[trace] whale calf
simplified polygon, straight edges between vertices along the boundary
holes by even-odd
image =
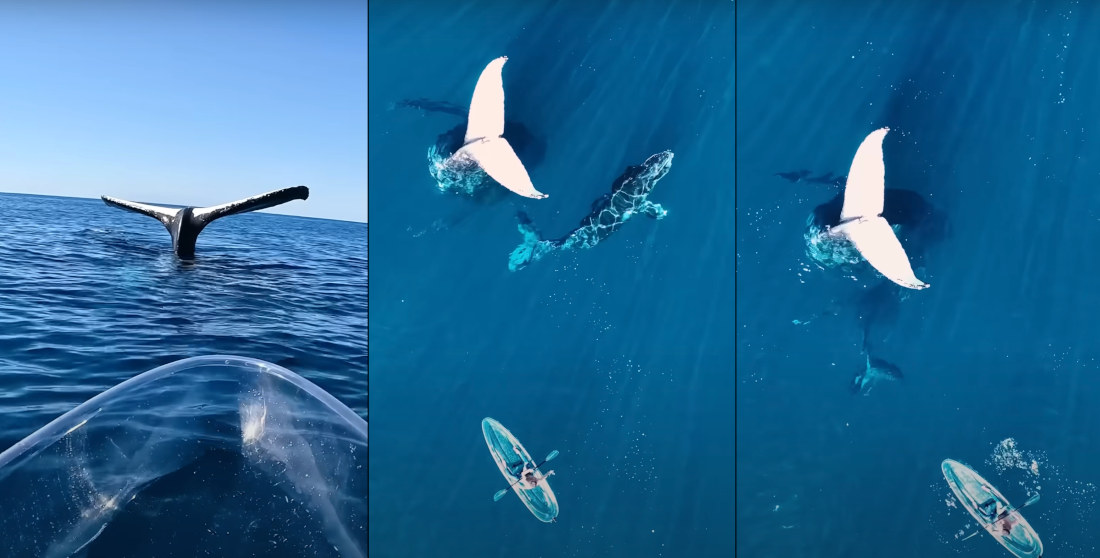
[[[830,235],[846,237],[862,256],[881,274],[898,285],[917,290],[931,286],[916,277],[908,258],[892,227],[883,216],[885,184],[882,142],[890,128],[884,127],[870,133],[859,146],[852,162],[846,183],[839,225],[830,229]]]
[[[231,215],[259,210],[276,206],[297,199],[306,200],[310,192],[306,186],[296,186],[269,192],[244,199],[215,206],[199,208],[194,207],[172,208],[123,200],[102,195],[102,200],[108,205],[155,218],[167,228],[172,238],[174,254],[181,259],[193,259],[198,235],[207,225],[217,219]]]
[[[594,201],[589,214],[581,221],[580,225],[562,238],[555,240],[544,240],[525,213],[519,213],[519,231],[524,237],[523,242],[510,254],[509,269],[515,271],[523,268],[554,250],[592,248],[616,231],[634,215],[642,215],[661,220],[669,213],[662,206],[648,200],[648,196],[658,181],[669,172],[674,154],[670,150],[651,155],[642,165],[628,167],[614,182],[611,192]]]
[[[463,146],[443,163],[448,166],[463,166],[474,163],[494,180],[509,190],[522,196],[541,200],[549,196],[536,190],[523,164],[507,140],[503,138],[505,124],[504,113],[504,95],[502,77],[502,68],[508,58],[504,55],[491,61],[483,70],[476,84],[471,100]]]

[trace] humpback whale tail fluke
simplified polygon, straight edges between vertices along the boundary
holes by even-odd
[[[845,235],[868,262],[884,276],[897,284],[907,288],[919,290],[931,286],[915,276],[907,255],[891,226],[883,216],[885,184],[882,142],[890,128],[883,127],[870,133],[860,145],[853,159],[845,186],[843,203],[839,225],[834,229],[835,233]]]
[[[519,212],[517,216],[519,222],[518,229],[523,237],[523,242],[512,251],[509,260],[509,271],[515,271],[521,269],[538,260],[559,247],[559,243],[549,240],[544,240],[528,216],[523,212]]]
[[[207,225],[215,220],[226,216],[270,208],[294,200],[307,200],[310,192],[306,186],[296,186],[264,193],[244,199],[215,206],[200,208],[190,207],[174,208],[129,201],[102,195],[102,200],[108,205],[155,218],[167,228],[172,238],[174,253],[181,258],[188,259],[193,257],[197,236]]]
[[[850,385],[851,392],[867,395],[876,381],[881,380],[900,380],[904,379],[901,369],[892,363],[872,356],[869,341],[868,328],[865,328],[863,333],[862,352],[865,358],[865,367],[856,373]]]
[[[502,56],[491,61],[483,70],[478,79],[471,101],[464,144],[452,157],[472,160],[490,177],[512,192],[530,198],[541,199],[549,196],[536,190],[525,168],[510,144],[503,138],[504,128],[504,94],[502,78],[502,69],[508,57]]]

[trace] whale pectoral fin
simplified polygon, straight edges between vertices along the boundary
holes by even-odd
[[[193,209],[193,218],[199,223],[205,225],[212,221],[225,216],[269,208],[298,199],[303,200],[308,199],[309,193],[308,186],[295,186],[265,193],[239,200],[216,206]]]
[[[107,205],[152,217],[160,221],[166,226],[170,224],[173,218],[180,210],[179,208],[173,208],[158,206],[114,198],[107,196],[101,196],[101,198]]]
[[[537,199],[542,199],[549,196],[535,189],[524,166],[508,142],[502,136],[489,139],[478,140],[463,147],[460,151],[474,160],[490,177],[509,190],[521,196]]]
[[[480,138],[493,138],[504,135],[504,95],[502,79],[502,68],[508,58],[502,56],[493,60],[485,67],[480,75],[472,95],[464,143]]]
[[[667,210],[665,209],[659,204],[654,203],[647,200],[641,207],[640,212],[645,215],[659,220],[667,216]]]
[[[903,247],[886,219],[878,217],[873,219],[855,221],[842,225],[842,229],[863,257],[880,273],[888,279],[903,287],[919,290],[931,286],[916,277]]]
[[[879,215],[883,212],[884,200],[884,167],[882,147],[883,139],[890,129],[884,127],[870,133],[859,146],[853,159],[845,186],[843,202],[840,219],[845,220],[862,217],[867,218]]]

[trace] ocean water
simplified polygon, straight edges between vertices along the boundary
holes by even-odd
[[[964,542],[957,535],[973,531],[974,522],[954,501],[939,468],[945,457],[969,463],[1016,505],[1038,490],[1042,500],[1022,511],[1052,556],[1095,556],[1100,535],[1095,528],[1100,387],[1097,336],[1096,254],[1100,251],[1100,140],[1098,6],[1088,2],[738,2],[737,313],[737,498],[738,556],[841,557],[1009,556],[985,533]],[[869,131],[889,125],[884,147],[887,186],[915,190],[945,217],[948,232],[935,244],[903,238],[907,249],[925,252],[918,276],[932,285],[901,300],[895,291],[875,291],[876,278],[817,268],[807,257],[802,233],[808,214],[840,191],[833,185],[783,180],[776,172],[846,173],[856,148]],[[860,332],[872,323],[873,355],[898,365],[905,380],[878,385],[865,397],[848,392],[853,374],[864,366]]]
[[[733,553],[734,229],[732,177],[734,146],[733,3],[711,1],[589,3],[583,1],[508,3],[483,0],[458,4],[427,0],[419,2],[372,1],[369,16],[369,116],[371,212],[371,342],[370,553],[372,557],[501,556],[727,556]],[[439,135],[462,123],[462,116],[407,107],[401,101],[419,99],[467,107],[479,72],[498,55],[510,57],[503,70],[507,118],[524,124],[541,147],[525,162],[535,185],[550,197],[537,201],[509,194],[478,202],[440,191],[428,170],[428,151]],[[626,168],[668,148],[676,154],[670,171],[649,196],[670,212],[660,221],[638,216],[592,250],[555,253],[515,273],[508,270],[509,253],[521,242],[516,215],[522,209],[549,238],[571,231]],[[537,459],[558,449],[550,483],[561,509],[556,524],[540,523],[512,493],[495,503],[492,496],[506,485],[487,448],[479,423],[487,416],[502,422]]]
[[[183,263],[174,257],[168,232],[155,220],[109,207],[100,200],[5,194],[0,195],[0,310],[0,448],[6,448],[82,402],[139,373],[187,357],[214,354],[247,356],[278,364],[310,380],[365,418],[367,341],[366,318],[367,265],[365,224],[255,213],[234,216],[212,223],[199,237],[195,262]]]

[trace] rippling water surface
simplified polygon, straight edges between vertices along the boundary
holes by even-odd
[[[738,0],[738,556],[842,557],[1010,556],[987,534],[963,542],[956,536],[974,522],[954,501],[939,466],[945,457],[967,462],[1017,505],[1038,489],[1043,498],[1023,513],[1042,538],[1048,556],[1097,557],[1100,537],[1095,527],[1100,389],[1096,253],[1100,252],[1100,39],[1100,4],[1085,1],[937,2],[822,2]],[[924,253],[921,276],[932,287],[901,297],[878,287],[874,274],[845,275],[835,268],[821,270],[806,256],[803,232],[808,214],[840,192],[829,180],[788,182],[774,173],[846,174],[858,144],[879,126],[891,127],[884,144],[886,186],[915,191],[943,215],[949,232],[932,244],[905,246]],[[879,385],[865,398],[848,392],[854,373],[866,366],[860,339],[867,323],[873,324],[874,356],[895,363],[906,375],[902,382]]]
[[[136,374],[182,358],[207,354],[229,354],[253,357],[284,366],[317,384],[366,418],[367,307],[366,224],[256,213],[233,216],[213,223],[199,237],[196,261],[187,264],[174,258],[167,230],[150,218],[107,207],[100,200],[0,194],[0,448],[5,448],[78,404]]]
[[[733,81],[733,2],[708,0],[653,1],[403,2],[389,0],[370,2],[370,90],[372,313],[370,507],[370,556],[412,558],[451,556],[646,557],[730,556],[733,551]],[[507,193],[475,201],[440,190],[425,157],[440,136],[463,122],[460,114],[407,108],[400,101],[415,98],[467,107],[478,73],[497,56],[509,56],[503,71],[507,118],[523,125],[533,138],[522,152],[534,185],[550,197],[536,201]],[[577,226],[625,169],[667,149],[675,154],[671,169],[648,198],[669,211],[662,221],[636,216],[593,249],[556,252],[518,272],[509,271],[509,255],[523,239],[517,230],[517,212],[522,209],[549,238],[561,237]],[[559,449],[550,481],[561,510],[556,524],[540,523],[513,493],[495,503],[492,495],[505,486],[479,427],[486,416],[499,420],[537,459]]]

